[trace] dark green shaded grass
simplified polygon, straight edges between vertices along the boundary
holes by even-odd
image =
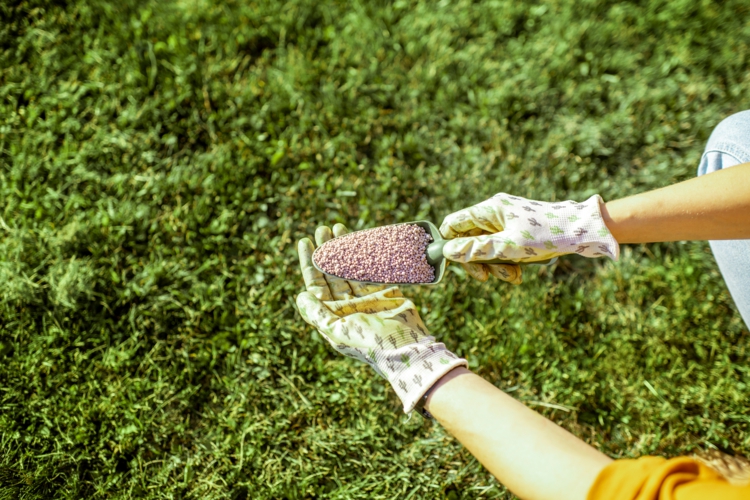
[[[295,313],[293,297],[301,288],[293,243],[322,223],[343,222],[353,229],[424,218],[439,222],[445,214],[504,191],[539,199],[617,198],[692,177],[711,129],[725,116],[748,107],[748,8],[743,1],[555,2],[536,5],[507,1],[459,2],[136,2],[125,0],[111,3],[27,1],[0,11],[0,498],[511,498],[475,460],[437,426],[403,416],[395,395],[369,369],[335,355]],[[614,457],[688,453],[697,445],[748,454],[748,328],[741,322],[705,242],[626,247],[619,263],[566,259],[550,269],[528,271],[523,286],[472,282],[455,267],[439,289],[409,289],[431,331],[489,380]]]

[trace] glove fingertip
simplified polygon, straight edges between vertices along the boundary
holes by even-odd
[[[516,275],[514,279],[507,281],[510,283],[514,285],[519,285],[523,283],[523,275],[522,270],[520,266],[515,266],[517,274]]]
[[[298,254],[301,254],[312,249],[314,249],[314,245],[311,239],[307,237],[306,237],[299,240],[297,246]]]
[[[332,229],[334,237],[338,237],[344,235],[348,233],[348,229],[345,225],[341,223],[338,223],[334,225]]]
[[[522,271],[519,265],[510,265],[500,264],[498,265],[494,265],[488,266],[491,274],[495,277],[503,281],[516,285],[522,283]]]
[[[466,271],[469,275],[481,282],[487,281],[489,277],[488,268],[489,267],[482,264],[472,263],[463,263],[462,266]]]
[[[315,232],[315,240],[317,245],[321,245],[327,241],[333,238],[332,230],[327,226],[323,225],[318,227]]]
[[[305,297],[304,299],[303,294],[309,293],[307,292],[302,292],[296,296],[295,299],[295,303],[301,314],[302,310],[302,306],[305,302]]]
[[[442,223],[439,228],[439,231],[443,237],[448,238],[449,238],[455,235],[455,234],[452,228],[446,219]]]
[[[439,228],[440,233],[446,238],[454,238],[461,233],[460,224],[469,218],[465,213],[465,209],[448,215],[443,220]]]

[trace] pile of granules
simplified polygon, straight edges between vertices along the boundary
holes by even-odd
[[[384,283],[428,283],[434,281],[435,275],[434,269],[426,260],[426,249],[432,238],[422,227],[412,224],[392,225],[347,234],[330,240],[318,248],[313,255],[314,262],[324,272],[346,279]]]

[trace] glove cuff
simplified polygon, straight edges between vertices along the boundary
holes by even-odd
[[[601,211],[602,197],[597,194],[580,203],[569,201],[558,205],[565,205],[564,209],[558,212],[559,216],[555,216],[554,223],[558,226],[552,228],[552,243],[565,253],[575,253],[589,258],[608,257],[615,261],[619,258],[620,249],[618,243],[604,223]]]
[[[382,359],[378,359],[377,363],[383,373],[389,381],[404,405],[404,412],[408,413],[412,411],[421,397],[441,378],[447,373],[458,366],[468,366],[468,362],[447,350],[443,343],[436,343],[434,337],[429,336],[421,338],[419,342],[403,346],[395,350],[388,351]]]

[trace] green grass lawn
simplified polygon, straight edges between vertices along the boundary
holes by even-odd
[[[369,368],[336,354],[296,314],[293,297],[302,287],[294,244],[320,224],[342,222],[354,229],[416,219],[434,220],[502,191],[542,200],[583,199],[597,192],[609,200],[693,177],[710,130],[725,117],[750,106],[750,7],[745,0],[574,1],[520,2],[514,0],[358,1],[291,0],[163,1],[24,0],[0,5],[0,498],[346,499],[513,498],[439,426],[403,415],[395,394]],[[523,286],[474,282],[453,265],[439,288],[408,288],[430,330],[481,375],[613,457],[686,454],[696,447],[714,447],[734,453],[750,454],[749,332],[736,311],[706,242],[624,247],[620,263],[569,258],[550,268],[527,272]]]

